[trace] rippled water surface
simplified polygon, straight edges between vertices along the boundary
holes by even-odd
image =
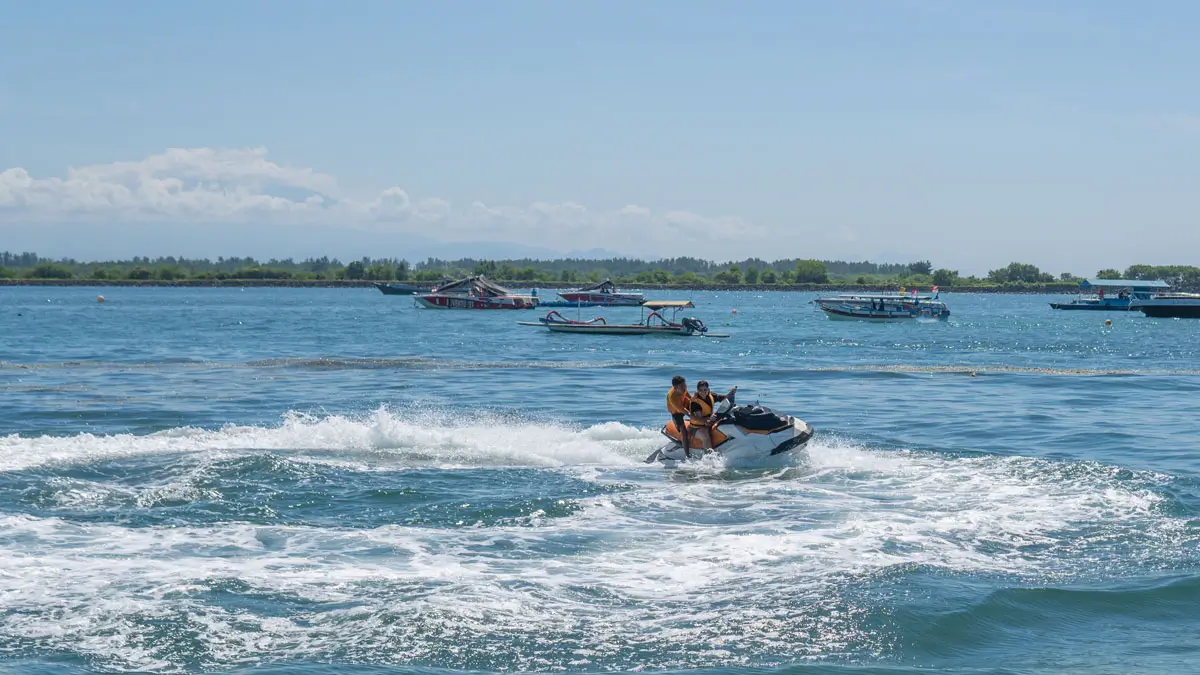
[[[1200,659],[1200,321],[1148,319],[1134,313],[1053,312],[1049,296],[943,295],[954,315],[947,323],[881,324],[828,321],[799,293],[685,293],[719,339],[554,334],[515,324],[537,312],[439,312],[366,289],[6,288],[0,298],[0,671],[18,673],[149,672],[340,673],[480,671],[738,673],[1065,673],[1189,672]],[[683,470],[641,463],[660,443],[666,389],[676,372],[804,418],[818,429],[806,452],[760,465],[727,465],[715,459]],[[638,309],[583,310],[583,317],[637,318]]]

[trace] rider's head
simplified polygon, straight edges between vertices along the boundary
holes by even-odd
[[[700,380],[697,384],[697,393],[707,393],[709,389],[709,383],[705,380]]]
[[[678,389],[682,387],[686,389],[686,382],[684,376],[677,375],[672,378],[672,384],[673,388]]]

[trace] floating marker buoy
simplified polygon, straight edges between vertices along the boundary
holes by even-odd
[[[1111,326],[1112,324],[1111,320],[1110,319],[1106,319],[1104,323],[1105,326]]]
[[[98,295],[97,298],[97,303],[101,303],[105,302],[105,299],[103,295]]]
[[[737,309],[733,309],[732,312],[733,314],[737,314],[738,310]]]

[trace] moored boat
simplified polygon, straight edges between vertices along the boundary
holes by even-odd
[[[1131,303],[1135,301],[1148,300],[1156,289],[1169,289],[1169,284],[1159,280],[1086,279],[1080,283],[1081,295],[1070,302],[1051,302],[1050,306],[1057,310],[1126,311],[1132,309]]]
[[[832,297],[818,298],[813,301],[831,320],[860,320],[880,322],[887,322],[911,320],[923,318],[932,319],[948,319],[950,312],[947,306],[938,299],[938,294],[921,296],[916,294],[886,293],[844,294]]]
[[[641,305],[644,301],[644,296],[640,293],[617,292],[615,285],[611,280],[606,280],[597,284],[576,290],[557,293],[570,306],[578,305],[585,306],[634,306]]]
[[[689,301],[650,301],[642,304],[642,317],[637,323],[610,323],[603,317],[598,317],[588,320],[573,320],[565,318],[558,311],[551,311],[544,317],[535,322],[519,322],[520,325],[545,327],[551,332],[620,335],[646,335],[650,334],[683,336],[728,337],[727,335],[709,333],[706,325],[700,320],[694,317],[686,317],[680,320],[675,320],[675,314],[682,309],[695,306]],[[659,312],[672,309],[672,318],[668,319]]]
[[[1130,304],[1130,309],[1143,312],[1147,317],[1160,318],[1200,318],[1200,294],[1192,293],[1160,293],[1146,299],[1139,299]]]
[[[538,300],[535,296],[519,295],[506,288],[494,283],[482,275],[469,277],[434,288],[431,292],[415,295],[416,302],[422,307],[434,309],[530,309],[538,306]]]
[[[380,290],[384,295],[413,295],[421,293],[428,293],[429,289],[402,283],[394,282],[375,282],[374,286]]]

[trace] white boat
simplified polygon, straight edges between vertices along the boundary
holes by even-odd
[[[832,297],[818,298],[813,301],[833,320],[861,320],[881,322],[907,321],[923,318],[948,320],[950,312],[946,305],[938,299],[938,294],[926,295],[891,293],[871,293],[869,294],[844,294]]]
[[[1129,309],[1143,312],[1147,317],[1164,318],[1200,318],[1200,294],[1178,292],[1156,294],[1148,299],[1136,299],[1131,302]]]
[[[686,336],[723,337],[729,336],[709,333],[707,328],[702,321],[694,317],[687,317],[676,321],[677,314],[681,309],[695,307],[691,301],[649,301],[641,305],[642,317],[637,323],[610,323],[603,317],[598,317],[588,320],[573,320],[565,318],[558,311],[551,311],[544,317],[535,322],[517,322],[521,325],[546,327],[550,332],[621,335],[645,335],[652,334]],[[672,310],[672,319],[667,319],[661,312],[668,309]],[[648,316],[645,310],[650,310]]]
[[[644,296],[640,293],[617,292],[615,285],[612,281],[607,279],[600,283],[573,291],[569,291],[558,293],[559,297],[563,298],[564,306],[636,306],[644,303]]]

